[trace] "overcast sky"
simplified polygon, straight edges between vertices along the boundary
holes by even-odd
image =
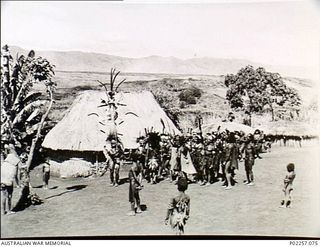
[[[34,2],[1,2],[1,43],[20,46],[27,49],[44,50],[75,50],[104,53],[129,57],[141,57],[153,55],[168,56],[173,56],[181,58],[204,57],[233,58],[247,59],[258,62],[278,65],[319,66],[320,26],[319,16],[320,9],[315,0],[283,1],[258,3],[252,0],[245,2],[237,0],[231,1],[203,1],[199,3],[191,1],[181,1],[177,4],[152,3],[146,4],[140,1],[116,2],[58,2],[54,1]]]

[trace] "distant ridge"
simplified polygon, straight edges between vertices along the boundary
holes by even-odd
[[[208,57],[185,59],[181,59],[174,57],[151,56],[139,58],[129,58],[98,53],[75,51],[36,51],[37,55],[47,58],[50,62],[56,66],[56,70],[67,71],[96,72],[108,72],[112,66],[124,72],[133,73],[150,73],[173,74],[188,74],[219,75],[225,75],[231,73],[235,73],[241,68],[249,64],[255,67],[264,66],[268,71],[277,72],[284,76],[313,79],[312,77],[313,73],[312,69],[305,67],[280,66],[266,65],[242,59],[234,59],[212,58]],[[27,55],[28,51],[22,48],[15,46],[11,46],[10,49],[13,56],[14,56],[18,53]]]

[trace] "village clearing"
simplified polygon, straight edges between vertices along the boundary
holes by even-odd
[[[304,144],[303,148],[274,146],[271,152],[263,154],[263,159],[257,159],[254,167],[255,179],[255,185],[250,187],[241,183],[245,178],[245,172],[242,162],[236,176],[238,183],[232,190],[225,191],[220,182],[206,186],[191,184],[187,192],[191,198],[191,214],[186,226],[186,235],[243,236],[271,236],[320,237],[320,198],[318,189],[320,178],[319,146]],[[40,168],[36,168],[32,173],[32,184],[36,193],[45,200],[44,204],[32,206],[15,214],[1,217],[1,238],[74,237],[96,237],[101,238],[113,236],[140,235],[174,235],[169,226],[164,225],[166,210],[170,197],[176,193],[176,186],[168,181],[162,181],[158,184],[152,185],[144,182],[145,187],[140,194],[141,202],[146,208],[142,214],[134,216],[126,216],[129,209],[128,194],[128,183],[123,184],[116,188],[109,186],[109,171],[105,176],[97,178],[82,178],[64,179],[52,177],[49,183],[50,190],[41,189],[41,177]],[[283,179],[286,173],[286,166],[290,161],[296,164],[296,178],[294,182],[293,201],[292,208],[284,209],[279,207],[282,196]],[[127,169],[122,169],[121,176],[124,182],[127,175]],[[19,190],[15,188],[13,202],[17,201]]]

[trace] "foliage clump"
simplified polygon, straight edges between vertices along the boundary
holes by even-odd
[[[224,82],[228,89],[226,95],[226,97],[232,109],[246,111],[250,113],[263,113],[268,109],[272,114],[272,118],[274,121],[274,107],[299,107],[301,104],[301,99],[296,90],[287,86],[280,75],[276,73],[267,72],[264,68],[260,67],[256,69],[249,65],[244,68],[241,68],[236,75],[232,74],[227,75]]]
[[[4,157],[4,144],[13,144],[18,153],[28,153],[28,166],[30,166],[34,153],[39,150],[41,142],[48,127],[47,117],[53,103],[53,93],[57,84],[53,81],[54,71],[54,66],[45,58],[35,56],[35,53],[32,49],[27,56],[20,55],[14,60],[10,53],[9,48],[6,44],[2,49],[1,56],[2,61],[1,66],[1,122],[1,153]],[[41,85],[46,90],[43,90],[35,85]]]
[[[180,101],[182,102],[182,101],[186,103],[187,104],[196,104],[198,99],[201,97],[202,93],[200,89],[194,86],[188,88],[183,90],[178,96]]]

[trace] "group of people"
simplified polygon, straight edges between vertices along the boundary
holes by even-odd
[[[208,133],[204,135],[198,133],[186,135],[181,135],[171,136],[163,134],[159,134],[158,142],[151,140],[148,135],[138,139],[139,145],[137,149],[126,152],[116,140],[112,140],[109,148],[105,147],[104,152],[107,163],[110,169],[110,177],[111,185],[118,186],[120,181],[119,171],[122,163],[126,160],[130,160],[138,163],[141,168],[142,177],[149,183],[155,184],[164,179],[168,179],[172,182],[176,182],[178,177],[184,175],[187,179],[189,183],[199,183],[201,186],[214,183],[218,181],[223,181],[226,189],[231,189],[234,184],[235,171],[239,166],[239,161],[244,161],[247,178],[245,183],[253,186],[254,178],[252,169],[256,158],[261,158],[260,153],[271,148],[271,144],[265,137],[262,131],[257,130],[252,134],[246,134],[243,132],[230,132],[228,131]]]
[[[256,159],[261,158],[260,153],[271,149],[271,144],[261,130],[257,130],[252,134],[246,134],[240,131],[232,132],[227,131],[207,133],[204,136],[200,133],[171,136],[164,134],[148,134],[144,137],[138,138],[138,148],[134,150],[124,150],[119,142],[115,140],[110,140],[110,146],[104,146],[104,153],[106,162],[110,170],[110,182],[112,186],[119,187],[120,179],[120,168],[125,161],[131,161],[133,165],[130,169],[128,174],[129,182],[129,200],[131,209],[128,215],[133,216],[142,212],[139,193],[143,186],[143,178],[150,184],[155,184],[165,179],[176,184],[179,192],[177,196],[173,197],[169,205],[165,222],[170,224],[180,235],[184,230],[184,225],[189,217],[190,199],[185,193],[190,183],[197,183],[202,186],[214,183],[218,181],[222,181],[224,186],[227,190],[232,188],[236,182],[234,178],[235,174],[235,170],[239,168],[239,161],[244,161],[244,165],[246,173],[246,180],[243,182],[248,185],[254,185],[253,167]]]
[[[171,136],[164,134],[152,133],[138,139],[138,148],[131,150],[124,150],[119,141],[111,140],[109,146],[104,146],[104,153],[110,172],[110,179],[111,185],[117,187],[120,183],[120,168],[125,161],[133,162],[128,174],[129,184],[129,200],[131,209],[128,215],[132,216],[142,213],[139,192],[143,187],[143,178],[149,183],[155,184],[165,179],[177,184],[178,194],[171,198],[164,223],[169,223],[178,234],[182,234],[190,213],[190,197],[185,193],[190,183],[197,183],[202,186],[221,181],[226,190],[231,189],[235,184],[235,172],[239,167],[239,161],[244,161],[244,166],[246,173],[246,179],[244,183],[248,185],[254,185],[253,167],[257,158],[261,158],[260,154],[271,149],[271,142],[261,131],[257,130],[252,134],[246,134],[240,131],[231,132],[227,131],[207,133],[203,135],[199,133]],[[18,156],[13,147],[9,145],[7,157],[1,163],[1,180],[2,214],[8,214],[12,213],[11,201],[14,183],[19,184],[19,179],[25,173],[21,172],[28,157],[23,155]],[[281,202],[281,207],[290,207],[291,203],[292,184],[295,177],[294,164],[290,163],[287,167],[288,173],[284,180],[284,198]],[[50,176],[50,166],[48,161],[43,164],[43,188],[47,189]]]

